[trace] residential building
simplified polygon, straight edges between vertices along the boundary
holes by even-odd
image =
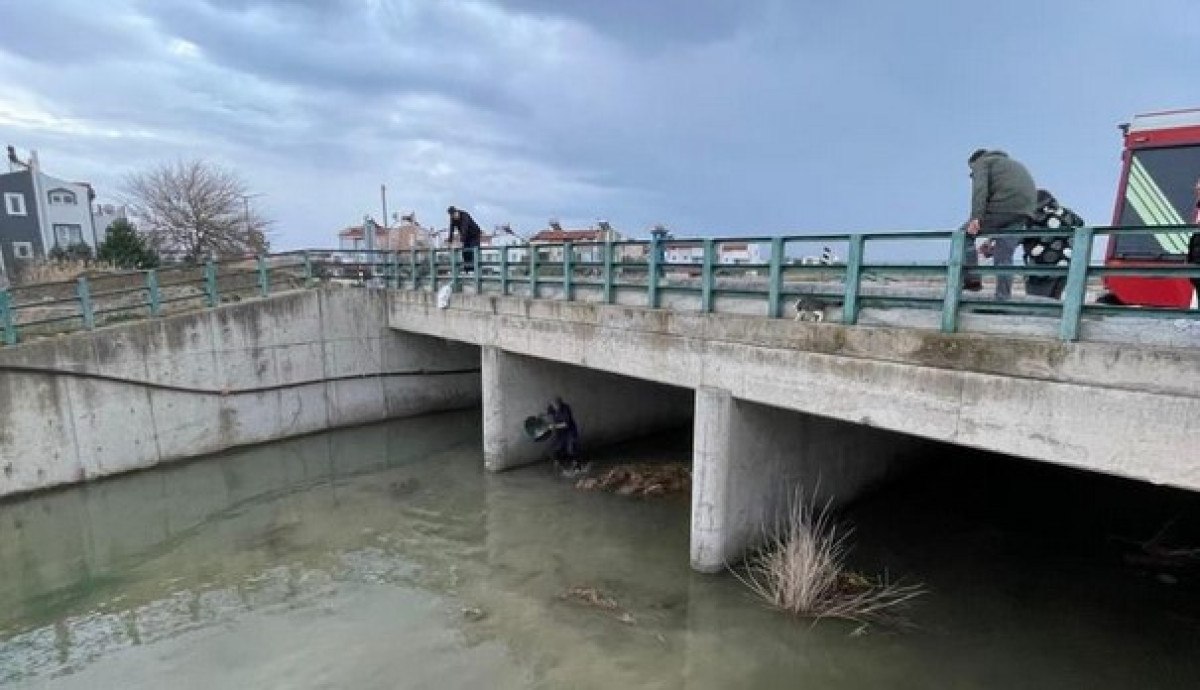
[[[101,244],[107,237],[110,226],[118,220],[130,220],[126,205],[97,204],[92,207],[92,224],[95,229],[97,238]]]
[[[761,245],[752,243],[738,242],[726,242],[718,244],[717,248],[718,258],[718,263],[723,265],[756,264],[766,263]]]
[[[363,225],[345,227],[338,233],[339,249],[343,251],[365,251],[368,247]],[[388,243],[388,229],[379,225],[374,225],[375,236],[373,245],[374,249],[380,249]]]
[[[98,245],[91,212],[91,204],[94,194],[90,186],[84,183],[73,183],[41,173],[41,185],[47,227],[49,231],[47,245],[48,250],[57,247],[64,249],[79,244],[86,244],[94,251]]]
[[[28,161],[19,160],[13,148],[9,147],[9,172],[0,175],[0,271],[10,270],[20,261],[44,259],[55,246],[65,248],[77,244],[85,244],[95,251],[97,242],[91,209],[95,193],[87,183],[72,182],[45,174],[40,168],[36,152],[32,152]]]
[[[671,242],[669,241],[664,244],[664,259],[669,264],[702,264],[704,259],[704,249],[702,244],[693,242],[689,243]]]
[[[486,234],[481,237],[481,261],[490,262],[501,262],[499,247],[520,247],[513,249],[508,249],[507,258],[510,264],[515,263],[525,263],[528,259],[528,241],[514,233],[508,224],[494,227],[494,231],[491,235]]]
[[[535,233],[529,240],[530,245],[561,245],[567,242],[581,244],[575,251],[576,260],[590,262],[603,262],[605,243],[620,241],[624,238],[605,221],[600,221],[595,228],[583,229],[564,229],[558,221],[551,220],[547,229]],[[561,263],[563,258],[563,246],[549,246],[538,250],[538,260],[553,263]]]
[[[8,274],[22,261],[30,261],[46,255],[39,221],[33,177],[26,171],[0,174],[0,196],[3,202],[0,206],[0,273]]]
[[[374,249],[381,251],[406,251],[412,249],[423,249],[431,246],[432,230],[423,226],[411,214],[401,217],[398,225],[390,227],[372,224],[375,232]],[[339,249],[346,251],[363,251],[367,249],[366,235],[362,225],[346,227],[338,233]]]

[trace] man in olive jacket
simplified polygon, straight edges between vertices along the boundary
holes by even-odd
[[[1037,194],[1035,182],[1025,166],[1002,151],[979,149],[970,156],[968,162],[971,170],[972,184],[971,215],[965,230],[972,238],[981,232],[995,233],[992,250],[994,266],[1011,266],[1014,252],[1029,221],[1036,209]],[[997,276],[996,299],[1011,298],[1012,276]]]

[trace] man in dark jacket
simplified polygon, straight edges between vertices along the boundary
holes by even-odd
[[[580,449],[580,434],[571,408],[559,397],[555,397],[548,408],[547,415],[552,425],[553,430],[551,454],[555,464],[561,468],[577,473],[581,468],[579,453]],[[569,462],[570,468],[564,467]]]
[[[1068,267],[1072,255],[1071,234],[1061,233],[1085,225],[1084,220],[1077,213],[1061,205],[1049,191],[1038,189],[1037,194],[1037,207],[1028,227],[1043,234],[1024,237],[1021,242],[1024,250],[1026,265]],[[1061,299],[1066,282],[1066,276],[1025,276],[1025,294]]]
[[[471,215],[464,211],[451,206],[447,209],[450,220],[449,231],[447,242],[453,242],[456,231],[462,243],[462,255],[465,272],[473,272],[475,255],[475,251],[479,247],[481,235],[481,229]]]
[[[1002,151],[978,149],[968,158],[972,180],[971,214],[965,230],[972,239],[981,232],[995,235],[992,248],[993,264],[997,266],[1011,266],[1014,252],[1024,230],[1036,207],[1036,186],[1032,177],[1025,167]],[[996,299],[1011,298],[1012,276],[997,276]]]

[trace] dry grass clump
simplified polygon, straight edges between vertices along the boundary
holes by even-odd
[[[898,626],[906,623],[903,612],[907,605],[925,591],[922,586],[888,581],[886,577],[873,579],[847,569],[845,563],[849,530],[840,530],[831,518],[828,506],[818,511],[797,490],[785,519],[767,537],[765,546],[750,558],[734,574],[754,593],[772,606],[797,616],[813,618],[837,618],[863,623],[875,623]]]
[[[62,260],[64,261],[37,261],[25,263],[17,273],[17,277],[14,282],[20,286],[34,286],[39,284],[72,281],[84,274],[106,273],[117,272],[117,269],[106,263],[93,261],[88,262],[82,261]]]

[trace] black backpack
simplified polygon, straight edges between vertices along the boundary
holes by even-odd
[[[1056,231],[1066,231],[1068,234],[1028,236],[1021,241],[1025,252],[1026,262],[1044,265],[1068,265],[1071,254],[1071,229],[1085,225],[1085,221],[1078,214],[1059,204],[1053,195],[1045,190],[1038,190],[1037,209],[1031,219],[1029,227],[1033,230]]]

